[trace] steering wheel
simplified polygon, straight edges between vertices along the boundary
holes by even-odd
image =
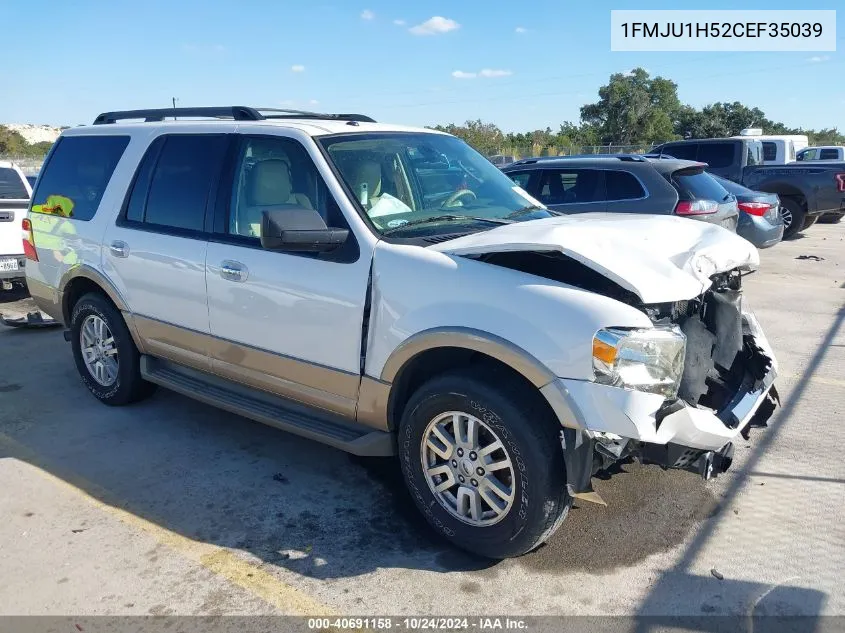
[[[441,207],[449,207],[454,205],[457,201],[463,197],[467,196],[471,196],[473,200],[477,199],[477,195],[473,191],[469,189],[460,189],[454,193],[449,196],[441,205]]]

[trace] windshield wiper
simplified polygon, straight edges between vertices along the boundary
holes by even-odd
[[[517,210],[504,217],[508,219],[512,219],[526,215],[536,210],[545,210],[551,213],[551,211],[542,206],[538,205],[528,205]]]
[[[414,220],[400,226],[392,228],[382,232],[384,236],[407,228],[412,226],[435,222],[450,221],[475,221],[484,222],[502,225],[512,223],[511,219],[501,218],[490,218],[477,216],[473,216],[453,214],[444,214],[442,215]]]

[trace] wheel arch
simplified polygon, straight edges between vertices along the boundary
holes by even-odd
[[[69,327],[74,306],[82,296],[88,293],[100,293],[119,310],[124,319],[136,346],[140,350],[144,350],[125,301],[113,284],[101,273],[89,265],[80,265],[66,272],[60,281],[59,301],[64,324]]]
[[[385,364],[380,377],[380,384],[389,386],[389,390],[382,400],[387,428],[392,430],[397,428],[405,405],[415,389],[430,378],[450,370],[477,365],[493,366],[507,373],[541,398],[556,416],[559,409],[551,402],[544,388],[556,379],[551,371],[525,350],[502,338],[492,334],[468,328],[436,328],[418,333],[407,339],[392,353]]]

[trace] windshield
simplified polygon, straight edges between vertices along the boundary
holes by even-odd
[[[417,237],[437,234],[483,230],[500,224],[555,215],[519,187],[486,158],[455,137],[432,133],[389,133],[357,134],[353,133],[329,137],[321,140],[330,158],[375,228],[380,234],[398,237]]]

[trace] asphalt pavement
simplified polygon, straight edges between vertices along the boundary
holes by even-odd
[[[437,539],[411,505],[394,460],[357,458],[160,390],[152,399],[128,408],[109,408],[97,402],[83,387],[60,329],[0,329],[0,615],[27,614],[445,614],[845,615],[842,571],[845,567],[845,462],[842,458],[845,381],[845,224],[813,226],[804,236],[761,252],[761,270],[745,279],[746,295],[779,358],[782,403],[770,426],[738,444],[732,470],[707,484],[691,473],[661,471],[657,466],[625,465],[612,478],[594,483],[608,507],[579,502],[548,545],[519,559],[494,562],[466,555]],[[33,307],[26,297],[0,296],[0,313],[24,314]]]

